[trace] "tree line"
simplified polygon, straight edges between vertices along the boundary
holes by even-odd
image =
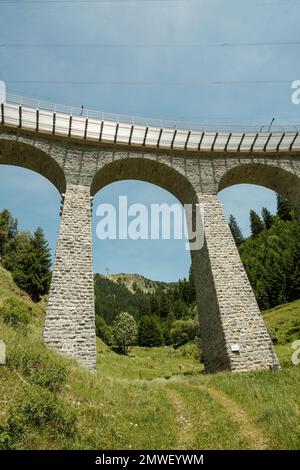
[[[254,211],[250,211],[250,217],[251,237],[244,238],[235,218],[231,215],[229,220],[229,224],[243,263],[254,292],[256,299],[261,310],[266,310],[281,304],[295,300],[300,299],[300,225],[297,221],[295,207],[287,200],[277,193],[277,210],[276,215],[272,215],[267,209],[263,207],[261,216]]]

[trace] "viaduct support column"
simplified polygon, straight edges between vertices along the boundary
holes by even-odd
[[[46,344],[60,352],[75,358],[86,367],[94,370],[96,363],[94,292],[92,258],[91,207],[90,188],[85,186],[68,185],[66,191],[52,279],[46,316],[44,332],[44,339]]]
[[[227,222],[217,195],[199,195],[199,202],[204,205],[205,245],[200,251],[191,251],[195,283],[199,308],[200,325],[202,334],[204,361],[207,372],[215,372],[223,370],[230,370],[239,372],[280,367],[265,325],[260,313],[256,300]]]

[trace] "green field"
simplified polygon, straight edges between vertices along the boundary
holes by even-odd
[[[195,360],[195,348],[191,343],[177,350],[170,347],[150,348],[131,348],[128,356],[119,356],[98,340],[97,344],[98,354],[97,374],[91,374],[73,362],[46,350],[41,338],[45,303],[34,304],[13,283],[9,274],[0,267],[0,310],[7,302],[16,304],[31,318],[27,327],[0,322],[0,337],[8,346],[8,364],[0,367],[0,448],[33,449],[300,449],[300,367],[290,366],[291,345],[284,340],[286,334],[295,337],[294,328],[300,317],[300,301],[268,312],[263,315],[268,325],[283,342],[275,347],[285,367],[281,370],[241,374],[224,373],[213,375],[204,375],[202,365]]]

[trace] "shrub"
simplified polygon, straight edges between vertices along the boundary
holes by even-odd
[[[7,450],[12,449],[14,448],[12,436],[10,434],[7,426],[2,426],[1,424],[0,429],[0,450]]]
[[[25,305],[21,302],[14,299],[7,299],[4,303],[0,308],[0,318],[6,323],[14,327],[19,326],[23,327],[27,326],[29,322],[31,317],[30,312],[30,308]]]
[[[35,430],[46,431],[60,436],[73,437],[76,432],[76,416],[73,410],[62,400],[48,391],[36,386],[34,387],[28,387],[22,395],[18,399],[9,413],[7,424],[0,429],[0,448],[12,449],[17,447],[19,442],[25,437],[30,434],[31,429]]]
[[[51,427],[56,432],[68,436],[74,435],[76,418],[74,413],[64,401],[58,398],[50,392],[46,390],[42,390],[35,386],[30,392],[23,395],[17,404],[17,406],[10,418],[9,422],[10,426],[18,420],[26,426],[31,425],[40,428],[47,426]]]
[[[300,339],[300,320],[293,320],[290,327],[288,329],[285,334],[285,342],[291,342],[295,340]]]
[[[172,343],[176,348],[186,343],[191,340],[194,340],[199,333],[199,324],[197,321],[189,319],[191,320],[178,320],[173,323],[170,333],[170,338]]]
[[[38,352],[30,350],[23,350],[18,348],[13,351],[9,352],[7,362],[9,367],[19,369],[26,378],[29,383],[38,385],[48,389],[51,391],[56,392],[60,391],[63,385],[65,384],[67,376],[67,368],[61,361],[51,356],[49,352]]]

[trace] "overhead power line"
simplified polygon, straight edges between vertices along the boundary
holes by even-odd
[[[185,3],[210,2],[213,0],[0,0],[0,4],[6,5],[12,5],[10,6],[25,4],[57,4],[55,5],[64,4],[101,4],[140,3]],[[297,4],[300,0],[255,0],[259,3],[269,4],[276,5],[281,5],[289,1],[292,3],[296,2]],[[241,3],[243,0],[231,0],[231,2],[236,3]],[[249,0],[244,0],[243,3],[249,2]],[[254,0],[251,0],[252,3]]]
[[[163,2],[168,3],[185,3],[197,1],[198,0],[0,0],[0,5],[3,4],[78,4],[82,3],[99,4],[105,4],[112,3],[110,4],[125,3],[159,3]]]
[[[215,81],[203,80],[191,82],[179,82],[157,81],[95,81],[51,80],[5,80],[6,83],[17,84],[41,84],[68,85],[118,85],[131,85],[135,86],[142,85],[149,86],[153,85],[162,86],[189,86],[212,85],[246,84],[276,84],[291,83],[293,79],[282,79],[280,80],[221,80]]]
[[[296,41],[285,41],[263,42],[239,42],[209,43],[187,44],[157,44],[153,43],[147,44],[123,44],[87,43],[35,43],[0,43],[0,48],[223,48],[246,47],[262,47],[285,46],[296,46],[300,45],[300,40]]]

